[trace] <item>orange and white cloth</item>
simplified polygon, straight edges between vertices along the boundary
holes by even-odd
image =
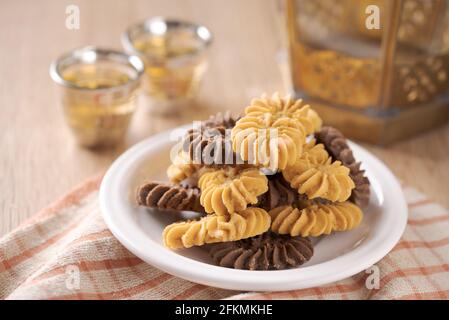
[[[98,189],[101,178],[96,178],[83,184],[0,240],[0,299],[218,299],[223,298],[236,299],[449,299],[449,211],[410,188],[404,187],[409,209],[408,226],[403,237],[390,254],[376,264],[380,273],[380,289],[367,289],[366,280],[371,274],[363,272],[345,280],[319,287],[295,291],[272,293],[237,292],[199,285],[167,274],[141,261],[121,245],[108,230],[99,212],[98,199]]]

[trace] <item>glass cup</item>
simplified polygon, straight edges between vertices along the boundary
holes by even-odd
[[[50,76],[62,89],[62,102],[66,121],[80,145],[87,147],[113,146],[123,140],[133,113],[136,107],[136,94],[144,67],[142,60],[136,56],[117,51],[92,47],[85,47],[70,52],[60,57],[50,65]]]
[[[145,65],[145,74],[143,78],[143,85],[144,91],[150,98],[154,110],[164,113],[175,111],[176,106],[195,96],[197,92],[202,77],[207,67],[206,55],[205,53],[212,40],[212,35],[206,27],[188,22],[157,17],[129,27],[122,37],[122,43],[126,51],[141,57]]]

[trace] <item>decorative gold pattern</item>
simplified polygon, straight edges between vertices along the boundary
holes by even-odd
[[[379,63],[376,59],[364,58],[355,58],[342,53],[330,50],[318,50],[298,42],[294,44],[294,51],[297,70],[294,70],[293,76],[297,86],[312,96],[331,101],[336,104],[347,105],[358,108],[363,108],[377,103],[377,92],[376,85],[379,85],[372,79],[379,79],[380,75],[380,68]]]
[[[448,80],[447,70],[449,70],[449,60],[447,56],[445,57],[429,57],[422,61],[418,61],[413,65],[398,66],[398,67],[394,76],[398,84],[402,87],[393,94],[393,103],[400,103],[406,101],[410,104],[429,101],[439,93],[447,90]]]
[[[442,1],[404,0],[398,16],[397,38],[391,36],[393,43],[383,43],[387,41],[385,34],[388,19],[381,19],[381,29],[368,30],[365,25],[366,14],[365,10],[368,5],[376,5],[380,7],[382,17],[388,16],[392,0],[345,0],[341,1],[311,0],[292,1],[296,4],[296,20],[288,22],[292,25],[289,30],[295,30],[290,44],[293,63],[292,75],[295,88],[313,97],[321,99],[333,105],[342,105],[358,109],[370,108],[380,114],[383,108],[414,106],[426,103],[449,91],[449,52],[449,9]],[[327,40],[338,37],[348,42],[343,48],[335,49]],[[385,47],[392,48],[392,61],[382,60]],[[322,25],[321,29],[313,27],[316,23]]]

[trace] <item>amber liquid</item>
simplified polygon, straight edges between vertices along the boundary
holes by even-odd
[[[63,78],[73,84],[76,88],[67,89],[64,94],[63,101],[65,117],[68,124],[74,133],[81,145],[90,147],[114,145],[124,137],[132,115],[135,109],[135,100],[134,93],[127,88],[121,86],[130,81],[130,77],[125,71],[109,66],[87,65],[79,65],[67,68],[62,74]],[[109,90],[95,90],[97,89],[111,89]]]
[[[200,43],[189,33],[178,32],[160,36],[143,36],[136,39],[133,43],[134,47],[141,53],[145,62],[144,90],[153,98],[159,100],[180,100],[192,97],[197,93],[199,83],[206,67],[205,58],[196,55],[200,49]]]

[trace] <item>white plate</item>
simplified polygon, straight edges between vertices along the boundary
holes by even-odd
[[[197,247],[175,251],[164,248],[162,240],[162,231],[167,224],[179,220],[179,216],[136,206],[134,195],[137,186],[147,180],[166,180],[165,172],[169,164],[169,152],[174,142],[170,140],[170,132],[165,132],[149,138],[132,147],[115,161],[103,179],[100,190],[100,204],[104,219],[110,230],[124,246],[137,256],[148,263],[170,274],[198,283],[228,289],[251,291],[275,291],[299,289],[317,286],[337,281],[351,276],[370,267],[387,254],[399,240],[405,228],[407,219],[407,206],[398,181],[384,164],[366,150],[354,143],[350,143],[356,158],[361,161],[371,182],[372,195],[369,206],[364,209],[364,218],[360,226],[352,231],[339,233],[317,239],[315,247],[315,254],[309,262],[298,268],[278,271],[256,271],[238,270],[215,266],[204,248]]]

